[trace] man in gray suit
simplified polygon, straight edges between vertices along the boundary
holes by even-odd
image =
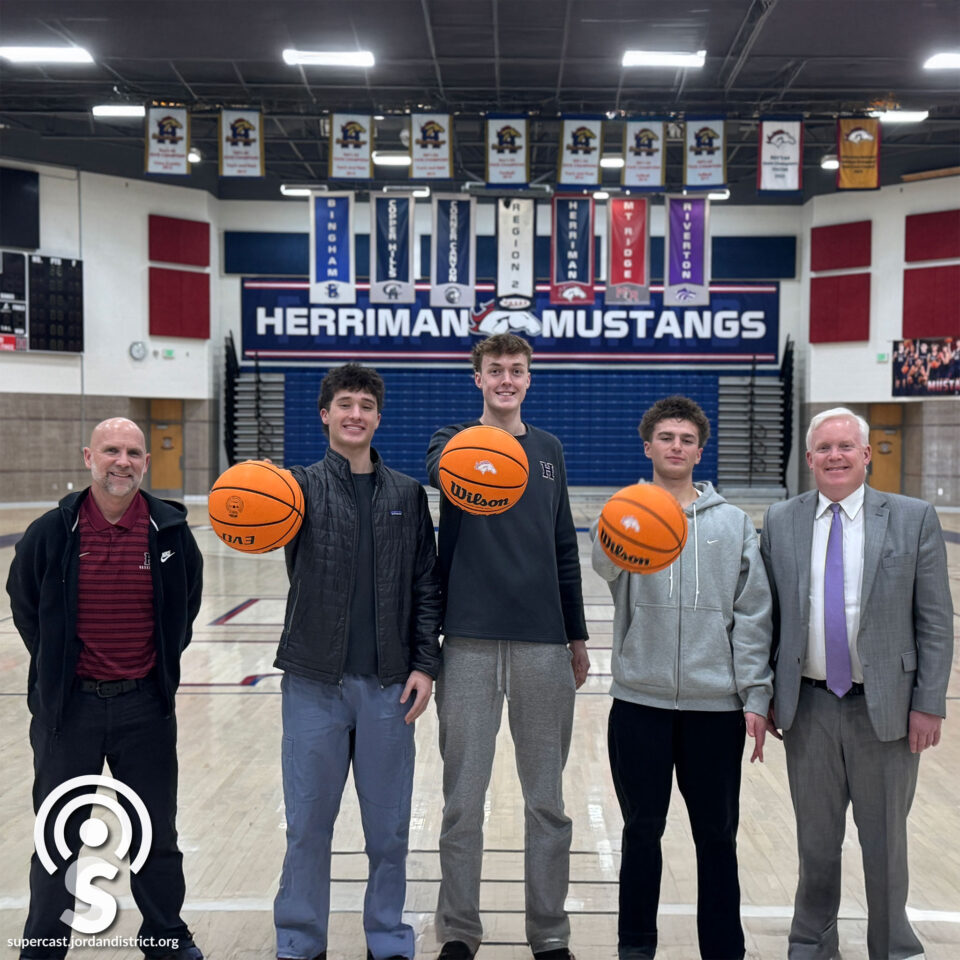
[[[774,597],[774,699],[768,726],[783,730],[790,787],[797,821],[799,876],[788,950],[790,960],[830,960],[838,954],[837,918],[841,889],[841,852],[847,804],[852,802],[862,850],[868,911],[867,943],[870,960],[900,960],[922,956],[923,948],[905,915],[908,886],[906,822],[915,791],[920,752],[938,744],[952,659],[952,612],[945,547],[937,515],[927,502],[872,490],[864,484],[871,453],[868,423],[843,407],[815,415],[807,433],[807,460],[819,488],[769,507],[760,542]]]

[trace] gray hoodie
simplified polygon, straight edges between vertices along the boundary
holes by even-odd
[[[659,708],[708,711],[744,710],[766,716],[772,692],[772,674],[769,663],[772,599],[754,528],[748,516],[717,493],[709,482],[694,483],[701,496],[684,509],[688,520],[688,538],[680,557],[667,569],[651,574],[630,574],[609,560],[596,537],[597,522],[591,526],[593,568],[609,585],[614,601],[611,696],[627,701]]]

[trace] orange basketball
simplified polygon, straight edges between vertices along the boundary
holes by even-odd
[[[669,566],[681,553],[687,538],[687,520],[682,508],[674,496],[664,489],[652,483],[630,485],[615,493],[604,506],[599,519],[598,536],[603,550],[614,563],[628,571],[642,574],[656,572]]]
[[[472,515],[490,515],[502,513],[518,502],[526,487],[528,478],[528,463],[526,455],[519,441],[508,432],[498,427],[479,425],[460,431],[446,444],[439,461],[440,488],[451,502]]]
[[[228,468],[216,481],[209,495],[208,507],[211,524],[218,537],[232,548],[247,553],[263,553],[279,548],[290,542],[299,530],[302,522],[304,504],[302,491],[290,471],[264,461],[245,461]]]

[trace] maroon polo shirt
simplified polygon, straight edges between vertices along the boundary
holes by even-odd
[[[105,519],[91,494],[85,497],[80,506],[78,522],[79,542],[79,572],[76,631],[82,646],[76,670],[78,677],[100,680],[135,679],[145,677],[155,665],[153,588],[149,547],[149,512],[145,499],[138,492],[121,519],[114,525]]]

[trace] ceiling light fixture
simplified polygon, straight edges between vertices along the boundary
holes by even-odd
[[[295,65],[368,67],[373,67],[375,62],[374,55],[369,51],[308,51],[289,48],[282,51],[283,60],[288,64]]]
[[[602,191],[594,191],[593,196],[594,200],[607,200],[610,196],[609,192],[600,190]]]
[[[289,184],[281,184],[280,189],[281,194],[288,197],[309,197],[312,191],[309,187]]]
[[[603,168],[616,168],[618,169],[623,167],[625,163],[624,159],[622,157],[610,156],[608,157],[602,157],[600,161],[600,166]]]
[[[715,201],[722,201],[730,199],[730,191],[728,187],[724,189],[719,191],[712,191],[707,194],[708,199]]]
[[[92,106],[92,116],[100,118],[143,118],[145,115],[145,106],[138,104],[101,104]]]
[[[201,153],[196,147],[191,147],[188,152],[187,159],[191,164],[196,164],[201,162],[203,158]]]
[[[373,163],[378,166],[410,166],[412,162],[410,155],[405,153],[391,153],[379,151],[374,151],[372,155]]]
[[[701,68],[705,64],[706,50],[699,50],[694,53],[635,50],[628,50],[623,53],[622,66]]]
[[[93,58],[88,51],[80,47],[0,46],[0,57],[19,63],[94,63]]]
[[[412,196],[416,198],[426,198],[430,197],[431,193],[430,187],[421,187],[413,191]]]
[[[942,52],[929,57],[923,64],[924,69],[960,69],[960,52]]]
[[[929,111],[925,110],[918,110],[914,111],[897,109],[876,110],[870,113],[871,116],[877,118],[883,123],[914,123],[921,122],[929,117]]]
[[[822,169],[830,171],[839,169],[840,164],[837,155],[833,154],[825,154],[821,160],[820,165]]]

